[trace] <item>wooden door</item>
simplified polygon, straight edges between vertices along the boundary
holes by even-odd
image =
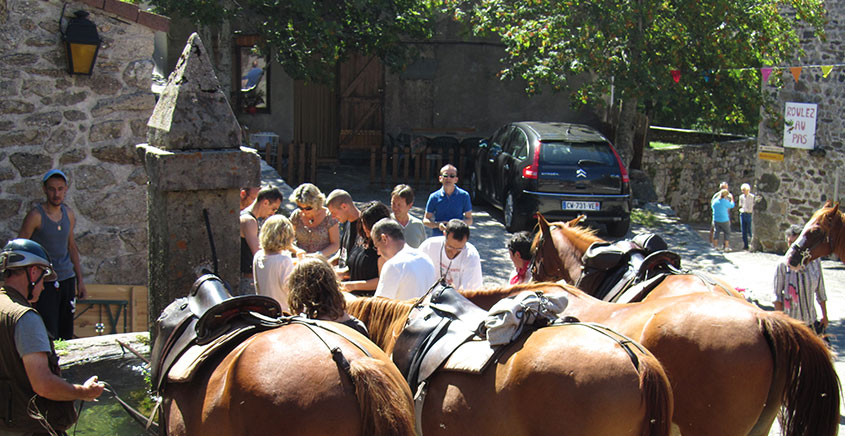
[[[332,160],[337,158],[338,129],[336,99],[334,90],[329,86],[297,80],[294,86],[294,141],[316,145],[317,151],[317,158],[321,160]]]
[[[338,120],[339,124],[339,146],[340,150],[349,149],[363,149],[368,150],[372,147],[382,147],[384,132],[383,101],[384,79],[384,71],[382,63],[376,56],[353,55],[351,58],[339,65],[337,77],[337,89],[339,108]]]

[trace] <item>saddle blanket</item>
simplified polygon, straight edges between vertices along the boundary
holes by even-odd
[[[212,341],[202,345],[192,345],[186,350],[182,354],[172,366],[169,371],[167,377],[167,382],[182,383],[189,382],[201,366],[229,344],[237,344],[247,337],[261,330],[258,326],[241,327],[232,329]]]
[[[482,374],[490,364],[498,359],[492,359],[494,355],[504,350],[505,347],[492,347],[489,342],[476,336],[472,339],[462,344],[451,354],[442,367],[442,371],[450,371],[474,374]]]

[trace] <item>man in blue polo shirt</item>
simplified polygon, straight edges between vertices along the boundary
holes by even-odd
[[[439,177],[442,188],[430,194],[425,210],[423,224],[427,227],[432,229],[432,236],[441,236],[445,230],[446,225],[450,219],[461,219],[468,225],[472,225],[472,209],[470,196],[466,191],[456,186],[458,179],[457,170],[455,166],[448,164],[440,170]]]

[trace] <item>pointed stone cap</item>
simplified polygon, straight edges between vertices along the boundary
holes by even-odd
[[[208,56],[199,36],[193,32],[174,69],[148,122],[148,141],[150,145],[166,150],[209,149],[228,149],[240,147],[242,140],[241,129],[215,74]]]

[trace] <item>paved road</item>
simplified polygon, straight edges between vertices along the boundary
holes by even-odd
[[[627,237],[646,232],[658,233],[666,240],[672,250],[681,255],[684,267],[700,270],[712,275],[722,277],[737,288],[744,288],[747,299],[756,301],[760,307],[769,310],[773,308],[771,292],[775,269],[780,256],[772,253],[737,251],[724,253],[714,249],[709,245],[707,226],[691,226],[681,222],[667,206],[649,203],[644,209],[652,211],[657,219],[657,225],[647,228],[634,224]],[[475,205],[473,212],[474,221],[470,239],[481,255],[485,287],[506,284],[512,267],[504,244],[510,235],[503,227],[501,211],[488,205]],[[838,374],[845,374],[845,357],[836,350],[845,349],[845,284],[845,265],[837,260],[824,260],[822,263],[827,291],[830,326],[828,330],[836,357],[836,366]],[[329,169],[324,168],[318,169],[318,185],[325,194],[338,187],[347,190],[356,202],[376,200],[389,204],[390,187],[373,187],[368,184],[367,166],[344,165]],[[416,192],[416,199],[412,214],[422,218],[424,205],[429,192]],[[737,230],[732,239],[732,247],[736,249],[742,246]],[[845,418],[840,417],[840,432],[845,435]],[[272,170],[263,172],[265,180],[272,179],[273,175]],[[769,436],[780,436],[778,429],[773,429]]]

